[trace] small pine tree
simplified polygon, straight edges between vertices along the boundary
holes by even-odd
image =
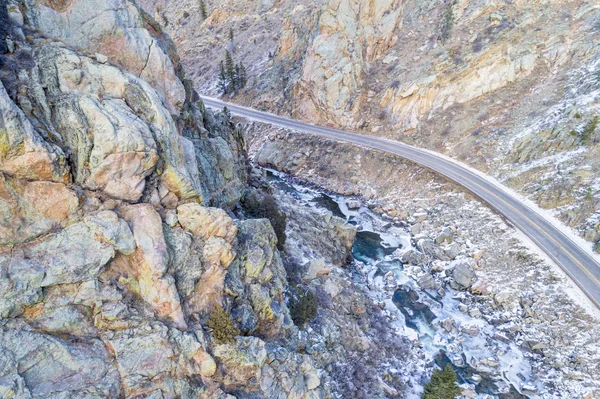
[[[204,1],[205,0],[200,0],[200,10],[201,16],[203,20],[207,19],[208,14],[207,13],[206,5]]]
[[[227,50],[226,49],[225,60],[225,72],[229,85],[230,91],[234,91],[235,89],[236,78],[235,75],[235,68],[233,60],[231,55],[229,51]]]
[[[454,21],[453,7],[454,3],[449,3],[446,7],[444,11],[441,32],[441,37],[442,41],[446,41],[450,38],[452,27],[453,29]]]
[[[208,320],[208,327],[212,329],[212,336],[218,344],[228,344],[235,343],[235,336],[240,335],[240,331],[235,326],[231,320],[230,315],[224,310],[222,306],[218,305],[212,311]]]
[[[437,369],[433,372],[430,382],[425,387],[422,399],[453,399],[457,396],[461,395],[461,389],[456,384],[457,379],[454,371],[450,365],[447,365],[443,370]]]
[[[223,61],[221,61],[220,64],[220,69],[218,83],[218,88],[221,90],[222,94],[227,94],[229,90],[228,78],[227,75],[224,65]]]
[[[233,28],[230,28],[229,33],[229,39],[232,43],[234,40],[234,33]]]
[[[241,61],[240,64],[240,82],[241,87],[245,87],[247,82],[247,72],[245,67],[243,63]]]
[[[590,120],[586,125],[582,133],[582,140],[583,144],[589,144],[592,140],[595,131],[600,121],[600,117],[596,116]]]
[[[241,68],[239,64],[236,64],[235,67],[235,71],[234,73],[235,77],[235,81],[236,89],[238,89],[242,87],[241,72]]]
[[[222,111],[226,118],[227,118],[227,122],[230,122],[231,116],[231,114],[229,110],[226,106],[224,106],[223,111]]]
[[[200,98],[196,103],[197,106],[200,112],[204,115],[206,112],[206,108],[204,102]]]
[[[294,323],[298,327],[303,328],[305,324],[315,318],[317,314],[318,306],[318,301],[316,295],[310,291],[305,292],[307,293],[302,294],[296,299],[290,303],[290,314]]]
[[[197,106],[202,118],[202,123],[206,123],[206,108],[204,102],[200,98],[196,103]]]

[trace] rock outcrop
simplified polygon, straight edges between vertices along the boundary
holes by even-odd
[[[144,20],[146,16],[139,11],[135,4],[126,0],[62,1],[51,1],[44,1],[28,15],[33,22],[33,26],[50,36],[59,38],[71,46],[86,49],[91,52],[101,54],[101,61],[107,60],[119,66],[147,82],[160,93],[160,97],[164,100],[170,114],[178,114],[178,110],[185,100],[185,94],[183,84],[177,76],[173,61],[168,55],[166,46],[157,38],[153,37],[150,31],[145,28]]]
[[[70,178],[64,153],[59,147],[43,140],[26,118],[22,111],[11,101],[3,85],[0,89],[0,116],[2,124],[0,131],[0,171],[21,179],[31,180],[61,182],[68,183]]]

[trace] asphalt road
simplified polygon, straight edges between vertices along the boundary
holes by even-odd
[[[221,110],[225,105],[233,114],[250,119],[324,137],[348,142],[394,154],[437,172],[476,195],[526,235],[564,270],[599,309],[600,307],[600,264],[584,249],[543,216],[532,209],[517,197],[504,190],[484,177],[453,161],[430,152],[395,141],[318,126],[266,113],[207,97],[201,97],[207,107]]]

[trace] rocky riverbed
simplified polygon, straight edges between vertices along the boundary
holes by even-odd
[[[465,397],[534,397],[553,398],[594,397],[600,388],[598,361],[600,353],[596,338],[600,337],[596,312],[585,306],[585,301],[565,276],[532,248],[511,226],[480,203],[437,177],[425,182],[431,175],[415,167],[387,156],[333,142],[279,132],[270,135],[250,138],[254,159],[264,166],[277,167],[345,195],[331,194],[328,201],[319,200],[335,212],[340,212],[358,228],[355,250],[354,278],[367,289],[371,298],[383,308],[400,333],[411,341],[414,357],[422,360],[420,372],[427,373],[435,361],[440,366],[451,362],[459,373]],[[384,240],[373,239],[372,233],[380,235]],[[356,169],[357,163],[369,167]],[[361,241],[361,228],[366,237]]]

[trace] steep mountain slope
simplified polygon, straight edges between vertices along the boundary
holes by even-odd
[[[217,96],[218,65],[226,49],[249,68],[250,83],[232,100],[255,107],[322,124],[353,129],[404,141],[445,153],[493,175],[549,210],[593,243],[600,243],[598,136],[595,119],[600,110],[599,48],[599,5],[594,1],[402,1],[330,0],[322,2],[294,1],[204,1],[209,16],[203,20],[198,0],[171,2],[159,0],[144,0],[140,2],[163,23],[181,50],[182,61],[196,82],[198,91]]]

